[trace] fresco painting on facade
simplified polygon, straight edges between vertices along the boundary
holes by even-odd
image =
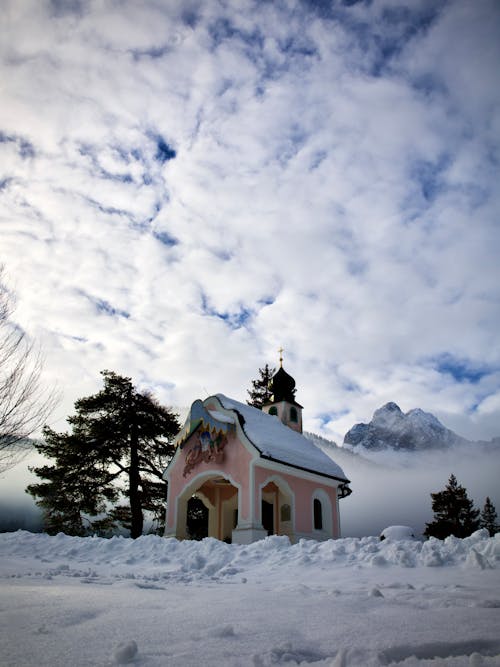
[[[228,441],[226,436],[222,432],[218,432],[214,430],[211,433],[208,429],[203,429],[194,434],[189,448],[186,452],[185,465],[183,475],[185,478],[201,461],[208,462],[213,461],[219,464],[223,462],[224,458],[224,449]]]
[[[349,482],[341,468],[302,434],[302,406],[295,401],[295,382],[281,366],[273,379],[273,400],[261,410],[218,394],[193,403],[185,425],[177,439],[177,450],[165,473],[168,486],[166,525],[165,535],[182,539],[191,537],[187,524],[187,506],[194,496],[209,510],[206,528],[197,530],[197,537],[205,535],[230,542],[249,543],[270,534],[287,535],[292,542],[302,538],[322,540],[340,536],[339,499],[350,493]]]

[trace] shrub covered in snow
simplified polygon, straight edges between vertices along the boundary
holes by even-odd
[[[413,529],[407,526],[389,526],[382,531],[380,535],[380,540],[382,541],[386,539],[397,540],[415,539],[415,537]]]

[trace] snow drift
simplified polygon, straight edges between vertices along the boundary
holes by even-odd
[[[455,566],[492,569],[500,567],[500,533],[491,539],[484,528],[464,540],[451,536],[443,541],[432,538],[427,541],[403,540],[388,540],[380,541],[380,537],[347,538],[322,542],[302,540],[292,546],[286,536],[272,536],[249,545],[230,545],[212,538],[197,541],[169,539],[152,535],[139,537],[135,540],[116,536],[109,539],[96,537],[86,538],[68,536],[61,533],[54,537],[22,531],[0,534],[0,552],[3,562],[0,572],[8,571],[9,559],[16,573],[28,574],[34,561],[38,563],[37,572],[42,567],[46,576],[87,576],[89,570],[85,565],[91,565],[93,575],[101,570],[113,578],[142,577],[146,579],[189,581],[226,578],[270,568],[279,568],[290,573],[295,569],[315,570],[333,565],[347,567],[388,566],[416,567]],[[56,562],[60,563],[55,567],[48,565]]]
[[[248,546],[230,545],[209,538],[199,542],[144,536],[135,540],[119,537],[109,539],[43,535],[24,532],[0,534],[0,639],[2,667],[89,667],[128,664],[147,667],[221,667],[320,666],[339,667],[381,667],[385,665],[412,667],[492,667],[500,664],[500,595],[500,535],[490,539],[484,529],[463,540],[451,537],[443,541],[383,540],[376,537],[350,538],[320,542],[303,540],[291,546],[287,538],[274,536]]]

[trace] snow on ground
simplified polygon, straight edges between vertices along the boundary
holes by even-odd
[[[343,539],[321,543],[304,540],[292,546],[285,537],[272,537],[248,546],[229,545],[209,538],[197,543],[144,535],[140,539],[54,537],[20,531],[0,534],[0,664],[4,667],[71,667],[128,664],[139,667],[214,666],[328,665],[332,667],[378,667],[384,665],[451,667],[500,665],[500,534],[491,539],[482,530],[464,540],[405,541],[372,537]]]

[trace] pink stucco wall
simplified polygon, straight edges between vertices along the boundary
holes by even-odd
[[[208,462],[202,461],[197,465],[184,477],[183,474],[186,462],[186,455],[190,448],[190,438],[185,444],[182,450],[177,454],[168,471],[169,475],[169,480],[167,506],[167,526],[175,526],[175,498],[183,492],[184,488],[188,485],[201,473],[208,473],[212,471],[216,474],[221,474],[230,478],[241,486],[241,513],[243,519],[249,519],[250,511],[250,495],[248,483],[248,474],[251,458],[250,453],[236,437],[234,433],[228,436],[228,442],[223,451],[224,457],[222,462],[218,463],[212,461]]]
[[[336,489],[321,483],[315,482],[288,474],[276,473],[269,469],[255,466],[255,516],[259,516],[260,510],[260,499],[259,488],[265,484],[271,477],[283,479],[289,486],[294,493],[295,501],[295,531],[302,533],[312,533],[313,529],[312,510],[313,494],[315,490],[320,489],[326,493],[331,502],[332,518],[333,525],[331,528],[333,537],[338,537],[338,524],[336,494]]]

